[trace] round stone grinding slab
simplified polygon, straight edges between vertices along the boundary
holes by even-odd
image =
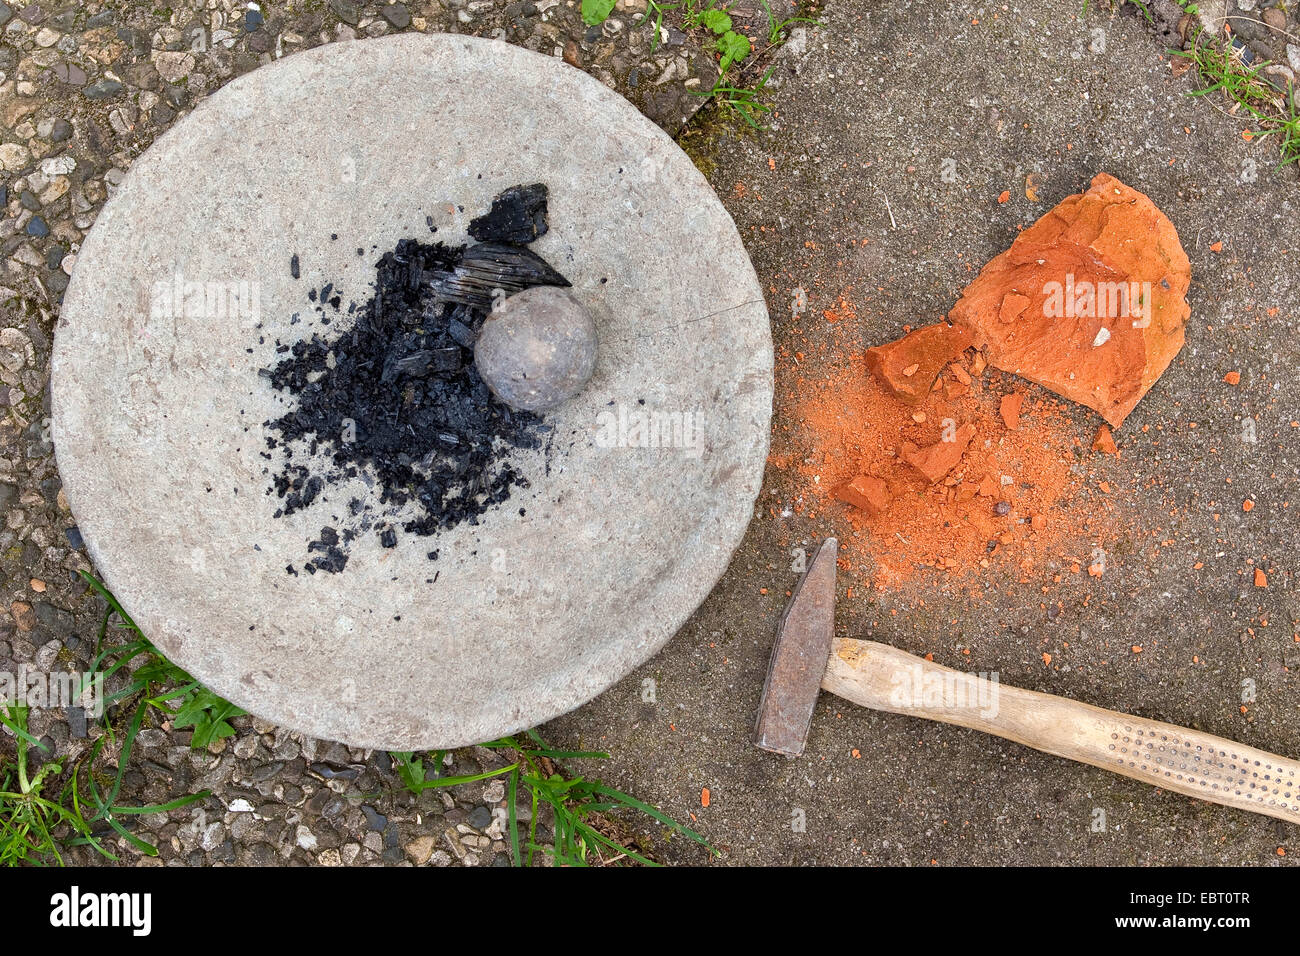
[[[229,83],[138,158],[81,248],[55,335],[52,377],[54,441],[65,489],[88,549],[109,587],[160,650],[211,688],[257,715],[319,737],[394,751],[466,745],[538,724],[586,702],[655,653],[699,605],[724,570],[751,516],[766,457],[772,398],[772,344],[762,293],[732,222],[699,172],[664,133],[601,84],[557,60],[501,43],[447,35],[406,35],[322,47],[285,58]],[[375,261],[404,237],[465,243],[467,224],[507,187],[536,181],[550,187],[549,232],[530,246],[566,276],[597,324],[599,351],[592,379],[580,394],[545,417],[553,428],[547,447],[513,453],[529,484],[478,518],[433,536],[400,535],[393,549],[360,534],[342,573],[288,574],[323,526],[345,527],[349,499],[380,494],[366,475],[327,485],[310,507],[278,518],[265,425],[294,404],[259,372],[277,363],[277,347],[346,327],[348,305],[371,297]],[[306,293],[330,282],[344,306],[332,326],[322,327]]]

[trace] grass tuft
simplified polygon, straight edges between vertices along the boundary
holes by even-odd
[[[512,863],[516,866],[531,866],[539,851],[550,855],[557,866],[619,865],[625,861],[651,866],[660,865],[644,852],[626,845],[634,839],[618,836],[628,828],[618,815],[629,810],[644,814],[665,827],[667,836],[681,835],[718,855],[702,836],[653,807],[598,780],[566,776],[556,762],[574,759],[609,759],[608,752],[557,750],[547,745],[535,730],[528,730],[522,737],[508,736],[480,745],[509,754],[514,761],[496,770],[470,775],[438,776],[446,751],[434,751],[434,775],[426,777],[422,760],[411,753],[396,753],[398,774],[407,788],[417,794],[428,788],[449,787],[501,776],[507,776],[507,825]],[[539,845],[536,832],[541,806],[548,805],[554,815],[554,846]],[[518,808],[521,797],[528,800],[530,809],[527,834],[521,834]]]
[[[1205,85],[1189,92],[1191,96],[1204,98],[1219,93],[1230,103],[1229,112],[1242,113],[1258,128],[1252,133],[1260,138],[1275,137],[1281,154],[1278,169],[1300,160],[1300,117],[1297,113],[1294,85],[1289,83],[1285,90],[1279,90],[1260,75],[1268,61],[1249,66],[1244,60],[1241,51],[1231,43],[1200,31],[1196,34],[1187,50],[1170,50],[1171,55],[1189,60]]]
[[[16,736],[16,755],[11,762],[0,755],[0,865],[62,865],[68,847],[89,846],[109,860],[119,859],[103,842],[114,833],[144,855],[157,856],[157,848],[130,832],[125,819],[136,815],[168,812],[206,798],[211,792],[206,790],[162,804],[141,807],[125,806],[117,802],[136,736],[148,715],[155,710],[176,727],[194,727],[190,746],[198,748],[235,732],[227,720],[244,712],[205,688],[169,661],[145,638],[136,624],[102,583],[83,571],[87,582],[108,604],[97,635],[95,655],[77,697],[98,677],[105,680],[137,661],[125,688],[104,699],[104,735],[97,739],[88,753],[74,763],[57,794],[50,789],[65,773],[62,762],[47,761],[31,774],[33,749],[46,749],[28,731],[28,707],[0,707],[0,722]],[[113,774],[96,768],[106,743],[121,738]],[[108,643],[109,626],[115,616],[128,638],[124,643]]]
[[[121,806],[116,801],[144,708],[138,709],[123,742],[116,773],[107,792],[102,794],[92,774],[80,775],[83,768],[93,765],[107,738],[98,739],[87,757],[77,762],[59,793],[46,796],[50,784],[62,774],[62,763],[47,760],[29,777],[29,755],[32,747],[44,749],[27,731],[28,707],[0,707],[0,722],[14,732],[17,738],[16,759],[12,765],[0,760],[0,866],[65,864],[63,854],[70,847],[88,845],[112,862],[119,859],[102,841],[114,831],[143,854],[157,856],[157,848],[130,832],[121,818],[133,815],[168,812],[209,796],[206,790],[163,804],[145,807]]]

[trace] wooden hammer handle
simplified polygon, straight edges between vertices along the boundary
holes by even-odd
[[[837,639],[833,644],[822,688],[853,702],[874,709],[926,718],[987,732],[1048,753],[1085,763],[1192,797],[1300,823],[1300,762],[1197,731],[1112,711],[1056,696],[1003,685],[995,680],[956,671],[877,642]]]

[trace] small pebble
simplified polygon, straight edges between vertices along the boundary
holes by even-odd
[[[384,19],[393,27],[397,29],[404,29],[410,25],[411,17],[408,9],[404,4],[398,3],[383,7],[380,12]]]

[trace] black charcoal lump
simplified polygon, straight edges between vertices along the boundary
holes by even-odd
[[[528,244],[548,232],[548,189],[544,184],[538,183],[527,186],[515,186],[504,191],[493,200],[490,211],[472,221],[468,228],[469,235],[478,242],[490,242],[520,244]]]

